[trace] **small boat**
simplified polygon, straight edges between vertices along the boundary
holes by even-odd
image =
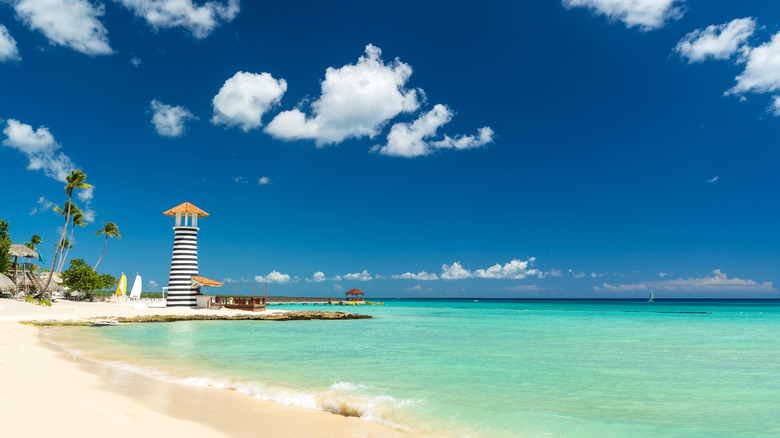
[[[646,301],[649,302],[654,302],[654,296],[652,290],[650,290],[650,296],[648,300]]]
[[[129,295],[131,299],[140,299],[141,297],[142,281],[141,276],[137,273],[133,283],[131,291]]]

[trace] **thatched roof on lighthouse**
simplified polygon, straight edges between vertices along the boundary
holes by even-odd
[[[193,213],[197,214],[198,218],[202,218],[210,215],[189,202],[185,202],[163,213],[164,215],[168,216],[175,217],[177,213]]]

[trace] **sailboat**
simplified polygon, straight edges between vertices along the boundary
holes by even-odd
[[[141,276],[137,273],[133,283],[132,288],[129,295],[131,299],[140,299],[141,296],[142,282]]]
[[[654,296],[652,290],[650,290],[650,296],[648,300],[646,301],[649,302],[654,302]]]
[[[115,294],[118,296],[122,296],[126,295],[127,280],[126,276],[122,272]]]

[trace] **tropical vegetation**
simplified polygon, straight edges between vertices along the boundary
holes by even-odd
[[[10,238],[9,229],[10,225],[8,221],[0,218],[0,273],[6,273],[11,266],[12,259],[9,253],[10,247],[12,242]]]
[[[103,229],[97,231],[96,234],[98,236],[105,233],[105,239],[104,246],[99,259],[94,268],[96,270],[104,254],[107,244],[109,237],[115,237],[121,240],[121,235],[119,234],[118,227],[115,223],[110,222],[105,224]]]
[[[80,170],[73,170],[66,178],[67,185],[66,183],[65,189],[68,199],[65,224],[59,242],[63,242],[65,239],[69,224],[72,206],[71,205],[73,193],[74,189],[86,189],[91,187],[91,185],[86,183],[86,175]],[[57,260],[62,248],[58,247],[53,258],[50,273],[47,282],[43,289],[44,291],[48,290],[54,272],[57,265]]]
[[[69,268],[63,272],[64,285],[72,291],[84,292],[84,298],[91,301],[93,298],[92,293],[100,290],[112,288],[117,285],[118,281],[115,277],[109,274],[100,274],[96,271],[82,259],[72,259],[69,264]]]

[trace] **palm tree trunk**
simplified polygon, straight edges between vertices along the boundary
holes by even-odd
[[[58,267],[58,272],[61,272],[66,259],[70,249],[72,245],[71,244],[73,240],[72,239],[75,229],[75,223],[73,223],[72,226],[70,236],[68,243],[68,247],[67,247]]]
[[[52,264],[49,276],[43,291],[42,292],[43,295],[46,295],[54,273],[54,269],[56,265],[58,255],[60,252],[61,248],[57,248]],[[66,220],[64,229],[62,235],[60,239],[60,247],[64,241],[66,236],[68,223],[70,218],[71,204],[72,196],[69,196],[68,204],[68,208],[66,214]]]
[[[109,237],[107,233],[106,235],[106,240],[104,244],[104,247],[101,253],[101,255],[98,261],[92,270],[96,272],[97,267],[102,259],[104,253],[107,245],[108,237]]]

